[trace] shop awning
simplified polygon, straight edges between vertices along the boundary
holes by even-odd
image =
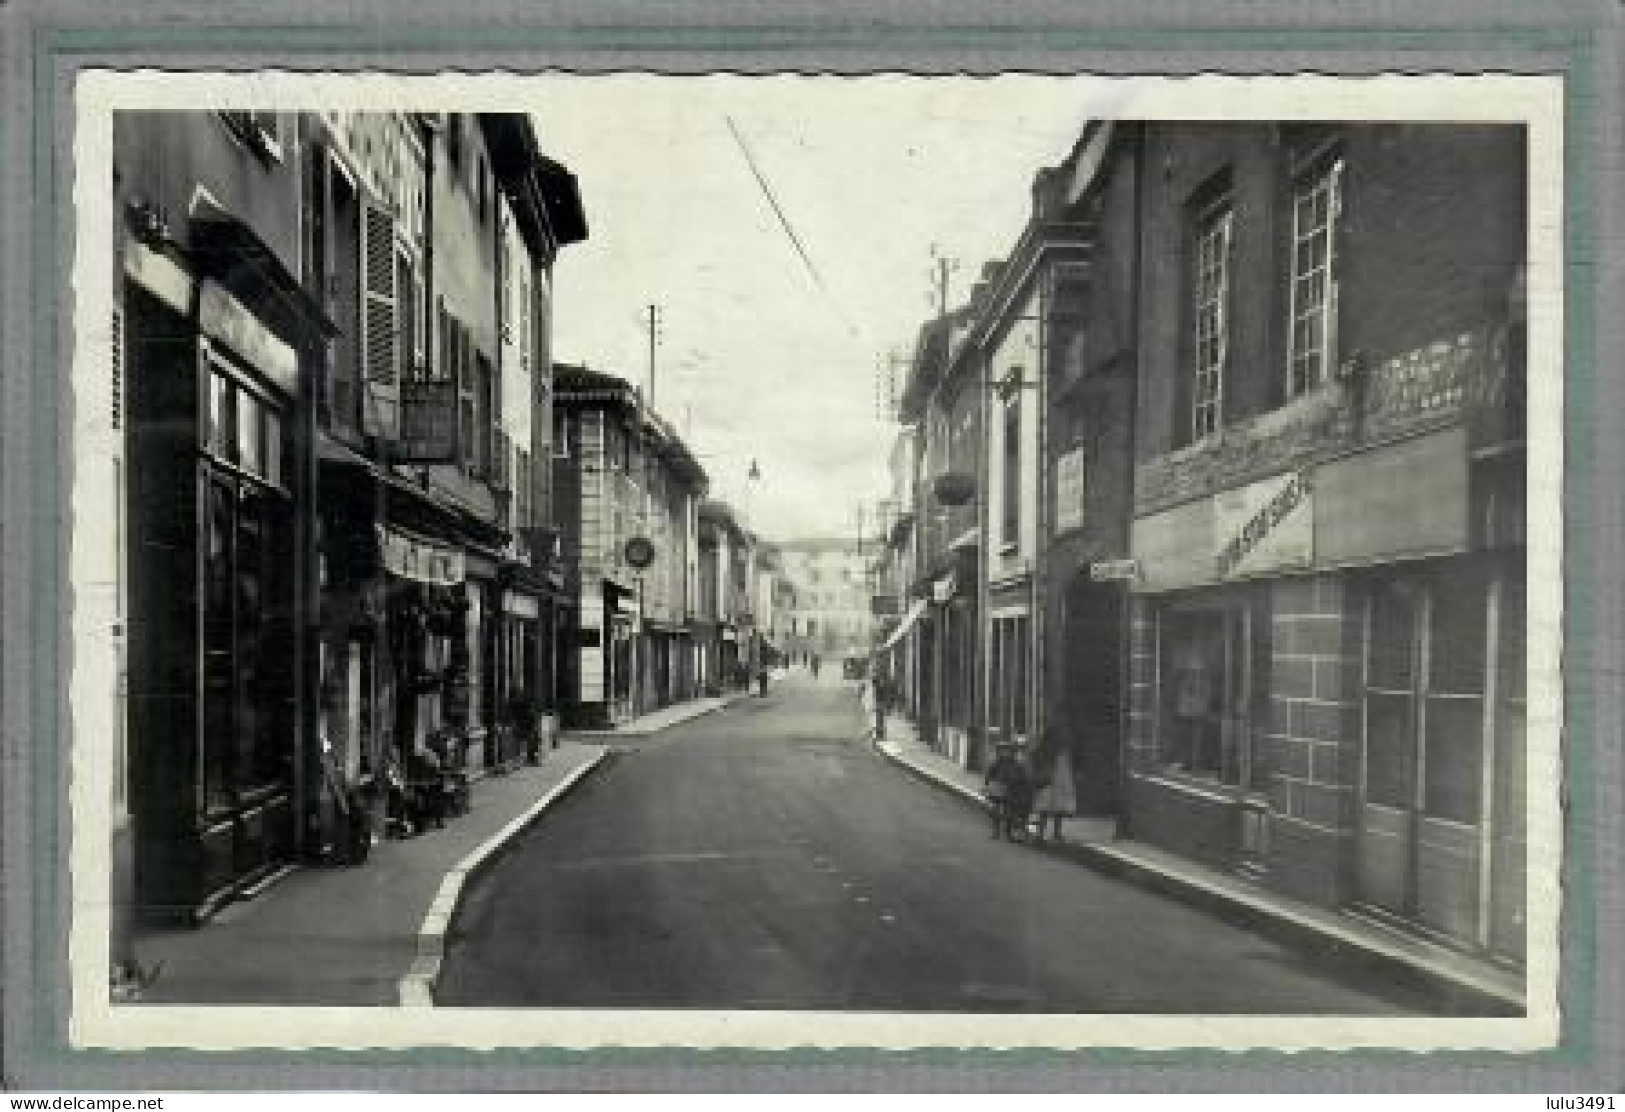
[[[881,647],[881,651],[888,651],[906,635],[919,618],[928,604],[928,600],[922,599],[916,599],[912,604],[902,620],[889,636]]]

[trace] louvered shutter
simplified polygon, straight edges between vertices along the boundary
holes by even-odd
[[[364,203],[361,233],[362,278],[361,289],[361,363],[365,384],[364,431],[369,435],[395,441],[399,431],[400,368],[402,358],[396,277],[394,218],[389,210],[370,200]]]

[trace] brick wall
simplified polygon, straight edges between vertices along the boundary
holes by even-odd
[[[1271,810],[1270,883],[1285,892],[1332,906],[1341,902],[1345,849],[1354,824],[1353,795],[1359,752],[1360,720],[1360,656],[1359,617],[1342,577],[1334,574],[1283,579],[1272,586],[1273,622],[1271,652],[1270,713],[1266,743],[1273,773],[1269,793]]]

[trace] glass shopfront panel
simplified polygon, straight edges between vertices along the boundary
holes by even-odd
[[[1523,583],[1489,558],[1465,556],[1374,574],[1367,585],[1364,758],[1357,838],[1360,900],[1472,946],[1494,941],[1485,908],[1521,906],[1523,815],[1508,780],[1522,777],[1522,719],[1508,689],[1507,653],[1521,654],[1522,634],[1521,596]],[[1498,919],[1509,924],[1513,913],[1506,909]],[[1497,693],[1494,705],[1485,705],[1492,689]],[[1493,792],[1486,798],[1486,772]]]

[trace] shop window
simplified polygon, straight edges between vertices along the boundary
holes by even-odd
[[[1233,211],[1227,190],[1208,202],[1197,217],[1194,233],[1193,316],[1193,340],[1191,438],[1198,441],[1218,431],[1223,421],[1224,384],[1229,344],[1229,313],[1231,249],[1233,226]]]
[[[1160,758],[1166,769],[1259,792],[1267,789],[1271,772],[1264,732],[1267,723],[1271,629],[1267,595],[1241,590],[1224,599],[1200,599],[1170,607],[1160,615],[1158,639],[1161,713]]]
[[[208,375],[208,423],[205,432],[205,447],[213,455],[225,462],[236,462],[236,428],[238,413],[234,383],[216,368]]]
[[[1326,159],[1297,181],[1294,189],[1290,285],[1290,335],[1287,397],[1295,397],[1324,385],[1336,358],[1337,278],[1337,228],[1341,213],[1342,159]]]
[[[256,475],[262,471],[264,464],[263,438],[264,432],[261,420],[261,406],[254,395],[244,390],[238,390],[236,394],[237,402],[237,461],[242,468]]]
[[[1428,642],[1428,689],[1424,715],[1423,805],[1428,815],[1470,825],[1480,820],[1483,747],[1483,704],[1487,615],[1485,586],[1475,574],[1459,574],[1441,578],[1432,594]]]

